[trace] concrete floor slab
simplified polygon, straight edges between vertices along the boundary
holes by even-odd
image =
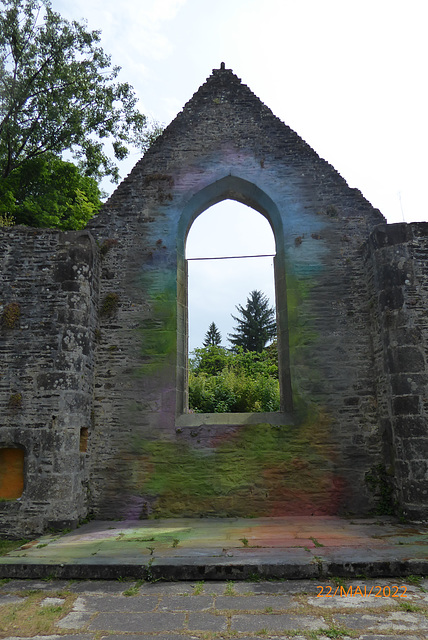
[[[234,580],[268,578],[307,579],[332,576],[355,577],[363,573],[366,577],[419,574],[428,575],[428,524],[403,524],[386,517],[360,520],[349,520],[331,516],[321,517],[250,518],[182,519],[113,522],[93,521],[65,535],[45,535],[0,558],[0,577],[23,578],[42,578],[49,576],[64,579],[105,579],[130,577],[143,579],[192,580]]]

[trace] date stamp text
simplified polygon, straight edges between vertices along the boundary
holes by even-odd
[[[404,585],[399,586],[395,585],[388,586],[374,585],[369,588],[365,585],[349,586],[350,587],[339,586],[335,587],[318,585],[315,589],[319,590],[316,597],[318,598],[347,597],[356,597],[354,596],[366,597],[373,596],[379,598],[387,597],[396,598],[406,598],[407,587]]]

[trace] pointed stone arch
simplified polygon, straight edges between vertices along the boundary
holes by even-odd
[[[184,416],[187,412],[187,364],[188,342],[187,301],[187,266],[185,256],[185,248],[187,236],[192,224],[199,215],[210,207],[226,199],[234,200],[250,207],[257,211],[266,218],[270,225],[275,239],[276,255],[274,261],[275,293],[277,315],[279,372],[281,403],[281,416],[263,416],[266,421],[290,420],[292,409],[292,394],[289,361],[285,255],[283,219],[276,204],[260,187],[238,176],[228,175],[201,189],[189,200],[182,210],[177,229],[177,394],[176,409],[179,426],[183,426],[187,423],[194,425],[198,419],[192,416],[190,420]],[[221,415],[212,416],[212,421],[233,421],[238,419]],[[244,416],[239,419],[247,423],[251,416]]]

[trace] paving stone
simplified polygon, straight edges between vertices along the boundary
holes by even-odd
[[[379,624],[378,629],[382,631],[393,629],[396,631],[400,630],[405,631],[409,630],[414,631],[417,627],[418,631],[428,630],[428,619],[423,616],[423,615],[405,612],[393,612],[387,615],[387,619]]]
[[[222,581],[217,581],[213,582],[205,582],[203,586],[203,594],[217,595],[221,595],[225,594],[226,590],[233,590],[233,594],[239,594],[241,588],[246,587],[246,583],[237,583]]]
[[[94,634],[72,634],[70,635],[66,634],[68,635],[54,636],[50,636],[51,640],[57,640],[55,639],[62,640],[91,640],[94,638]],[[38,636],[36,638],[32,640],[37,640]]]
[[[267,608],[271,608],[274,610],[281,610],[289,608],[292,603],[291,597],[265,595],[251,596],[242,596],[220,596],[215,599],[215,608],[221,610],[264,610]]]
[[[32,640],[93,640],[95,634],[70,634],[72,635],[66,634],[68,635],[54,635],[44,636],[38,635],[32,637]],[[3,640],[28,640],[28,637],[10,636]]]
[[[422,592],[419,586],[407,583],[405,578],[397,578],[399,579],[391,580],[381,579],[358,581],[350,581],[346,580],[344,587],[348,590],[351,586],[354,593],[358,586],[362,591],[368,593],[371,589],[373,594],[379,597],[387,597],[388,589],[391,589],[390,593],[396,595],[404,594],[408,596],[416,595]]]
[[[20,604],[20,603],[24,602],[25,598],[24,598],[17,596],[5,594],[6,595],[0,595],[0,607],[2,606],[14,604]]]
[[[68,582],[68,590],[74,593],[121,593],[126,590],[135,585],[135,581],[126,582],[112,581],[90,581]]]
[[[367,607],[374,608],[381,608],[395,606],[399,607],[399,599],[393,598],[377,598],[372,595],[366,597],[358,595],[342,596],[339,595],[331,597],[311,597],[307,599],[307,603],[312,606],[319,607],[324,609],[353,608],[359,608],[359,609]]]
[[[419,584],[419,586],[427,591],[428,591],[428,578],[426,579],[422,579]]]
[[[176,634],[158,634],[154,635],[148,634],[109,634],[107,635],[101,635],[99,640],[140,640],[144,639],[149,640],[187,640],[187,636],[180,635]]]
[[[424,593],[420,585],[413,584],[409,584],[404,577],[404,579],[398,579],[393,582],[394,586],[398,586],[399,592],[404,592],[407,597]]]
[[[187,594],[192,594],[198,582],[162,582],[148,583],[148,582],[142,584],[139,590],[139,594],[151,594],[156,593],[176,595]]]
[[[68,629],[80,629],[86,626],[93,616],[93,613],[90,613],[78,611],[72,611],[58,622],[57,621],[56,626],[61,628]]]
[[[80,609],[81,603],[83,600],[83,607],[81,610],[92,612],[142,612],[153,611],[157,607],[159,600],[159,596],[140,596],[104,595],[95,595],[80,597],[78,605]]]
[[[284,631],[302,629],[309,630],[326,629],[327,626],[322,618],[315,617],[307,615],[301,616],[286,614],[243,614],[241,615],[233,615],[231,619],[231,627],[233,631],[248,632],[257,632],[263,629],[269,631]]]
[[[294,635],[290,636],[289,635],[273,633],[268,636],[264,635],[264,634],[259,636],[255,635],[249,636],[239,636],[239,640],[265,640],[268,638],[272,638],[275,640],[307,640],[306,636],[297,635],[299,636]],[[317,640],[319,640],[318,637],[317,635]]]
[[[284,580],[286,581],[272,582],[268,582],[246,583],[247,590],[256,594],[284,594],[307,593],[316,595],[316,583],[311,580]]]
[[[210,593],[213,592],[217,593],[219,595],[238,595],[251,594],[253,593],[252,584],[245,581],[225,581],[227,582],[206,583],[206,589],[209,589]],[[213,586],[214,592],[212,589]]]
[[[188,618],[188,629],[194,631],[225,631],[227,628],[227,619],[225,616],[221,616],[212,614],[203,613],[199,614],[191,613]]]
[[[216,615],[214,609],[209,613],[204,610],[215,603],[217,611],[234,610],[245,602],[249,610],[260,612],[270,605],[273,609],[280,602],[288,603],[286,607],[294,607],[298,601],[318,607],[321,601],[320,615],[278,614],[273,613],[235,614],[231,616],[232,630],[251,634],[247,640],[266,640],[266,636],[257,633],[263,629],[268,629],[269,636],[277,640],[299,640],[292,632],[324,629],[328,628],[321,615],[324,605],[330,611],[330,601],[339,609],[344,601],[357,602],[358,611],[333,613],[333,623],[353,631],[356,640],[418,640],[428,637],[428,620],[423,614],[399,610],[379,612],[365,611],[364,606],[373,608],[372,598],[351,597],[315,598],[317,582],[297,581],[256,583],[204,582],[204,595],[191,596],[198,582],[174,583],[146,583],[142,585],[143,594],[130,597],[99,591],[100,586],[127,589],[136,582],[125,583],[102,581],[94,581],[89,584],[97,591],[79,593],[73,606],[73,611],[57,624],[57,628],[63,630],[74,629],[82,631],[63,636],[39,636],[32,640],[96,640],[127,640],[186,640],[205,632],[224,633],[227,629],[227,617],[221,614]],[[391,606],[393,601],[415,603],[428,611],[428,595],[414,584],[408,598],[375,598],[384,606]],[[0,602],[23,602],[17,593],[25,596],[31,583],[31,588],[39,581],[12,581],[15,587],[17,582],[23,587],[20,591],[14,588],[11,594],[0,594]],[[373,584],[400,584],[397,580],[367,581],[363,583],[368,588]],[[224,591],[243,587],[242,595],[224,595]],[[141,607],[149,604],[156,611],[136,613]],[[58,591],[59,580],[45,583],[51,586],[51,591]],[[259,595],[246,595],[253,587],[260,587]],[[361,581],[345,582],[351,586],[363,585]],[[271,587],[281,587],[278,591],[269,592]],[[329,640],[327,636],[319,635],[319,640]],[[45,602],[54,599],[46,593]],[[323,586],[336,584],[323,581]],[[216,596],[210,594],[211,589],[217,592]],[[238,640],[246,640],[241,634]],[[308,587],[313,589],[309,596]],[[391,635],[393,629],[397,635]]]
[[[49,580],[50,581],[38,580],[25,580],[13,579],[6,583],[0,587],[1,592],[23,591],[32,590],[53,591],[64,590],[68,587],[69,581]]]
[[[176,596],[164,596],[159,603],[159,610],[172,611],[198,611],[213,608],[214,604],[214,597],[209,595],[205,596],[201,595],[181,595]]]
[[[184,623],[185,617],[185,613],[160,613],[156,612],[138,613],[124,613],[120,612],[112,613],[106,613],[102,612],[94,619],[88,627],[89,630],[107,630],[127,632],[146,632],[169,631],[174,631],[182,628]]]
[[[230,597],[240,596],[247,595],[254,595],[247,584],[238,582],[233,584],[227,584],[223,590],[223,591],[219,590],[218,595]]]
[[[52,597],[46,597],[41,601],[40,606],[44,607],[51,606],[61,606],[64,604],[65,600],[64,598]]]
[[[397,631],[415,631],[416,628],[419,631],[428,630],[428,619],[421,615],[407,612],[389,612],[381,615],[365,614],[358,615],[356,614],[338,614],[334,616],[335,623],[353,630],[362,630],[387,631],[392,630]]]
[[[359,636],[359,640],[400,640],[400,638],[403,640],[420,640],[415,636],[410,636],[406,635],[405,638],[403,636],[391,635],[379,635],[375,634],[377,635],[367,635]]]

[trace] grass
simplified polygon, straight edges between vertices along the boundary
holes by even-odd
[[[426,593],[427,591],[428,590],[423,587],[422,588],[421,581],[425,579],[424,576],[418,575],[408,575],[404,580],[404,582],[406,582],[412,585],[419,587],[419,588],[422,592]]]
[[[35,592],[27,592],[25,597],[22,598],[22,602],[2,606],[0,609],[0,628],[2,631],[2,637],[13,636],[32,637],[36,635],[49,635],[58,634],[58,629],[54,626],[62,617],[69,613],[77,596],[74,594],[61,594],[65,602],[61,605],[55,605],[41,606],[41,602],[47,595],[43,592],[37,591]],[[56,594],[48,594],[51,596]]]
[[[234,584],[236,584],[232,581],[228,581],[226,585],[226,587],[224,593],[225,596],[233,596],[237,595],[237,593],[234,587]]]
[[[30,541],[28,539],[12,540],[0,539],[0,556],[6,555],[8,553],[19,548]]]
[[[200,595],[204,590],[204,581],[200,581],[196,583],[193,589],[193,591],[192,595]]]
[[[421,607],[418,606],[409,602],[405,602],[400,600],[398,603],[400,609],[406,612],[414,612],[414,613],[422,611]]]
[[[261,575],[257,573],[251,573],[245,581],[248,582],[259,582],[267,580]]]
[[[311,539],[315,546],[316,547],[323,547],[325,546],[316,539],[317,538],[311,537],[309,538]]]
[[[352,636],[351,632],[345,627],[341,627],[333,624],[327,629],[322,629],[315,631],[309,631],[306,637],[310,640],[319,640],[320,637],[325,637],[339,640],[345,637]]]
[[[343,578],[338,576],[334,576],[329,579],[337,586],[342,587],[346,587],[346,580]]]
[[[347,628],[334,625],[332,625],[329,629],[325,630],[322,631],[322,634],[327,637],[333,639],[339,639],[344,637],[345,636],[349,636],[349,631]]]
[[[144,582],[144,580],[138,580],[134,585],[123,592],[124,597],[125,596],[134,596],[138,595],[140,587],[141,587]]]
[[[409,582],[408,583],[416,586],[420,586],[421,581],[424,579],[423,576],[417,575],[410,575],[405,578],[405,582]]]

